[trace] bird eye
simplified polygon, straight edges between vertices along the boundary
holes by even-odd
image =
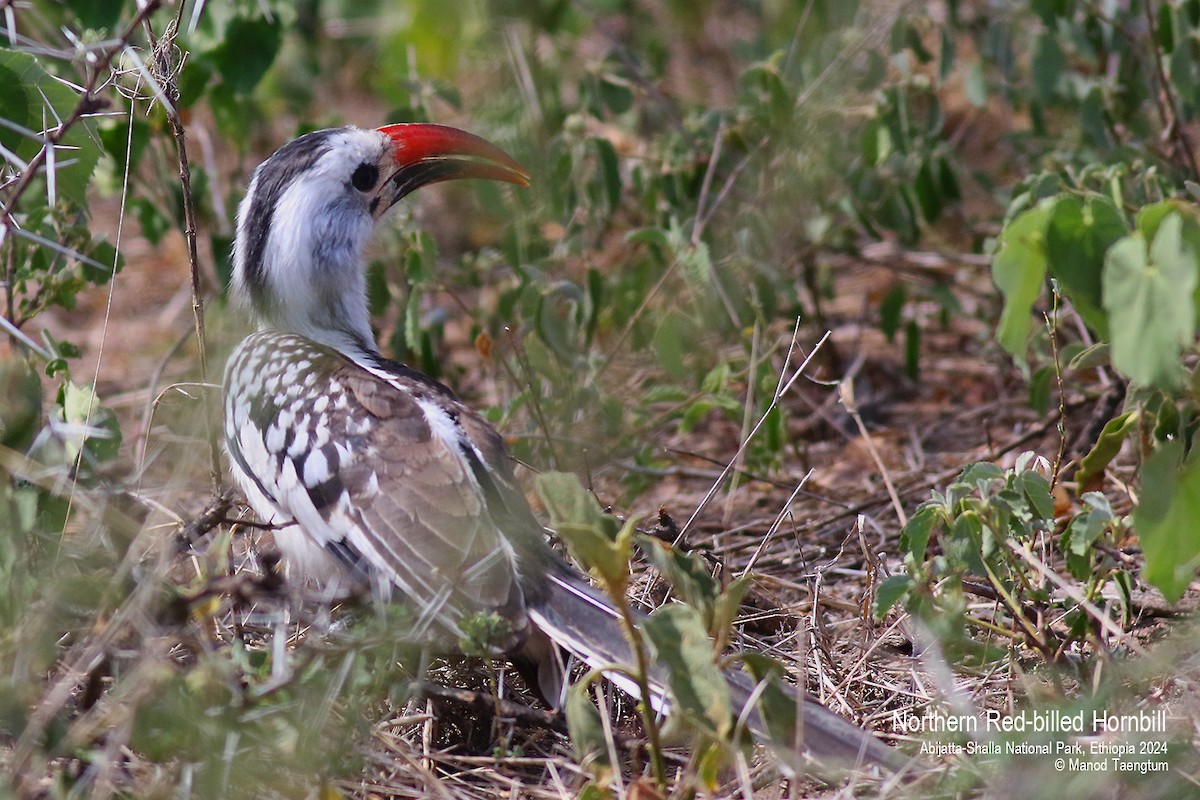
[[[366,192],[374,188],[378,179],[379,171],[377,167],[368,163],[362,163],[356,169],[352,175],[351,182],[354,188],[362,192]]]

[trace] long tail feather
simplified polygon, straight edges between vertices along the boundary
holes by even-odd
[[[622,629],[619,613],[608,600],[580,581],[553,574],[549,579],[551,587],[545,602],[528,610],[536,624],[560,646],[593,669],[603,670],[612,664],[635,665],[636,659]],[[649,681],[652,697],[647,699],[656,713],[664,713],[666,696],[665,685],[652,674]],[[624,673],[610,671],[605,674],[614,684],[636,698],[640,693],[637,683]]]
[[[636,663],[629,643],[623,633],[619,615],[610,602],[582,582],[565,576],[551,576],[552,588],[541,603],[529,610],[536,624],[559,645],[594,669],[603,669],[613,664],[632,665]],[[875,764],[893,770],[901,769],[908,759],[870,733],[850,723],[806,696],[799,713],[803,747],[811,757],[822,763],[836,762],[842,765]],[[766,725],[753,700],[756,694],[755,682],[744,673],[728,672],[726,676],[734,710],[747,708],[746,725],[758,740],[768,739]],[[648,682],[652,696],[648,700],[657,713],[667,711],[667,689],[663,669],[651,664]],[[606,676],[621,689],[636,697],[639,693],[637,683],[622,673],[607,670]]]

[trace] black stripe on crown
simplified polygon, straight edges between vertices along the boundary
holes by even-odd
[[[310,168],[330,147],[329,140],[339,129],[326,129],[305,134],[284,145],[257,168],[253,202],[247,212],[244,228],[238,234],[245,237],[244,262],[243,267],[245,284],[249,290],[254,308],[261,312],[267,300],[262,261],[277,204],[288,187],[297,176]]]

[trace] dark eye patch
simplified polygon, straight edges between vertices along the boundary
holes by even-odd
[[[368,163],[362,163],[356,169],[351,177],[351,182],[354,188],[362,192],[368,191],[374,188],[379,176],[379,171],[376,166]]]

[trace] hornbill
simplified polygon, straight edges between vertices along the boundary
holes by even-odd
[[[438,381],[381,354],[369,324],[364,249],[385,212],[402,197],[427,184],[458,178],[482,178],[528,186],[528,173],[501,149],[478,137],[440,124],[395,124],[376,129],[346,127],[315,131],[287,143],[258,167],[238,208],[231,293],[251,308],[260,328],[242,341],[229,358],[225,374],[224,437],[234,476],[257,514],[276,528],[274,536],[290,571],[327,585],[356,586],[409,604],[416,622],[406,638],[453,652],[462,638],[464,621],[477,615],[494,615],[505,623],[491,645],[527,675],[534,690],[552,703],[562,698],[564,649],[597,670],[634,661],[613,605],[552,550],[513,475],[501,437],[487,421]],[[896,766],[899,753],[807,697],[803,705],[804,748],[817,759]],[[729,676],[735,710],[751,698],[754,683],[739,674]],[[665,711],[666,688],[660,674],[650,674],[651,706]],[[605,673],[621,688],[635,692],[638,685],[620,671]],[[763,727],[756,712],[748,712],[750,729]]]

